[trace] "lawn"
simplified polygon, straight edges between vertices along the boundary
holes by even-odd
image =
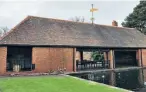
[[[55,76],[49,77],[46,76],[42,77],[21,77],[5,78],[0,78],[0,92],[125,92],[122,90],[116,89],[105,86],[98,84],[89,83],[89,82],[82,80],[77,79],[70,77],[59,76]]]

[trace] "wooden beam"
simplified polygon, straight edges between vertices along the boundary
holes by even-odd
[[[130,49],[126,48],[128,49],[114,49],[114,51],[137,51],[137,49]]]
[[[76,48],[77,52],[78,51],[90,52],[95,51],[100,51],[105,52],[110,50],[106,48],[105,49],[99,48]]]

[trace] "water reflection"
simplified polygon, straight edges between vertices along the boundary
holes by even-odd
[[[115,86],[127,89],[134,90],[138,90],[138,89],[143,87],[144,85],[143,77],[142,72],[142,70],[137,70],[139,69],[135,70],[131,70],[118,72],[115,73],[115,82],[116,80]]]
[[[146,90],[144,87],[144,80],[146,79],[145,74],[146,76],[146,68],[145,70],[141,69],[132,69],[132,70],[112,71],[111,71],[95,72],[75,74],[71,74],[71,75],[82,78],[98,82],[114,86],[126,89],[135,91],[139,92],[146,92],[146,91]],[[145,90],[143,91],[140,90]]]

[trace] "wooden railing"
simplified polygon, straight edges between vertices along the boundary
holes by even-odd
[[[95,69],[93,70],[98,69],[109,69],[110,67],[110,61],[76,61],[76,67],[77,71],[84,70],[92,70]]]

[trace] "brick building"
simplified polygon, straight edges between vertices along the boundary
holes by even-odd
[[[127,67],[133,66],[142,67],[146,66],[146,36],[141,33],[137,30],[132,28],[117,27],[117,23],[113,22],[113,26],[85,23],[74,22],[70,21],[54,19],[37,17],[33,16],[29,16],[26,18],[15,27],[6,35],[0,40],[0,75],[5,74],[8,72],[23,72],[27,71],[36,72],[43,72],[63,70],[67,72],[75,72],[79,70],[86,69],[103,69],[108,68],[112,69],[117,68],[122,66]],[[93,51],[97,51],[102,53],[105,59],[101,61],[84,60],[83,52],[91,52]]]

